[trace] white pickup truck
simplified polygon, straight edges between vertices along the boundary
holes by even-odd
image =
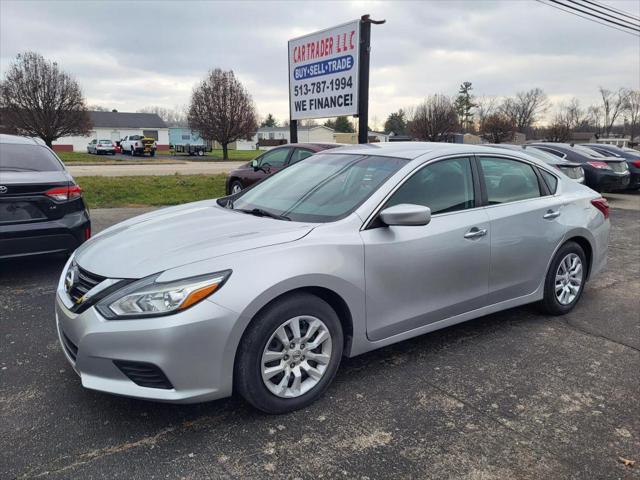
[[[132,156],[149,154],[150,156],[154,156],[156,151],[156,143],[154,139],[142,136],[143,135],[131,135],[123,138],[120,142],[120,147],[123,154],[131,154]]]

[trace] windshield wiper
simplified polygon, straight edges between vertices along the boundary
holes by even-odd
[[[292,220],[288,217],[283,215],[276,214],[263,209],[258,208],[248,209],[233,209],[237,211],[261,217],[266,217],[283,220],[290,221]]]

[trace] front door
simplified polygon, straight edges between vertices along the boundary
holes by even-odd
[[[290,155],[292,148],[288,147],[280,147],[268,151],[257,158],[258,164],[257,168],[248,167],[245,172],[243,180],[241,180],[244,188],[246,188],[282,169],[286,164]]]
[[[379,340],[482,307],[487,303],[490,243],[489,221],[484,209],[479,207],[479,189],[474,185],[471,158],[463,157],[441,160],[431,163],[417,171],[392,195],[383,208],[400,204],[415,204],[427,206],[432,210],[432,221],[426,226],[386,226],[378,223],[361,232],[365,250],[367,334],[370,340]]]

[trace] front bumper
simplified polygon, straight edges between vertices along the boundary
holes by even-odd
[[[176,403],[192,403],[216,399],[232,395],[232,377],[235,346],[227,340],[239,316],[235,313],[209,300],[205,300],[183,312],[171,316],[132,320],[105,320],[93,306],[80,314],[72,313],[65,305],[61,296],[66,295],[61,283],[58,287],[55,309],[57,329],[60,343],[67,359],[78,374],[84,387],[108,393],[143,399]],[[113,361],[136,362],[157,366],[170,382],[172,388],[152,388],[135,384]]]

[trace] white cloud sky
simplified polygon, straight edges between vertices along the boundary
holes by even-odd
[[[431,93],[455,94],[461,81],[472,81],[475,94],[504,96],[539,86],[556,102],[576,96],[585,105],[598,102],[597,86],[640,88],[640,39],[576,17],[531,0],[492,1],[296,2],[209,1],[193,2],[22,1],[0,0],[0,68],[3,72],[17,53],[32,49],[57,62],[81,83],[89,104],[97,104],[122,111],[133,111],[149,105],[172,107],[188,104],[193,85],[211,68],[233,69],[252,94],[261,117],[271,112],[280,120],[288,119],[287,39],[370,14],[375,18],[386,18],[387,24],[373,27],[370,91],[370,115],[380,126],[391,111],[412,106]],[[640,0],[605,1],[604,3],[640,16]]]

